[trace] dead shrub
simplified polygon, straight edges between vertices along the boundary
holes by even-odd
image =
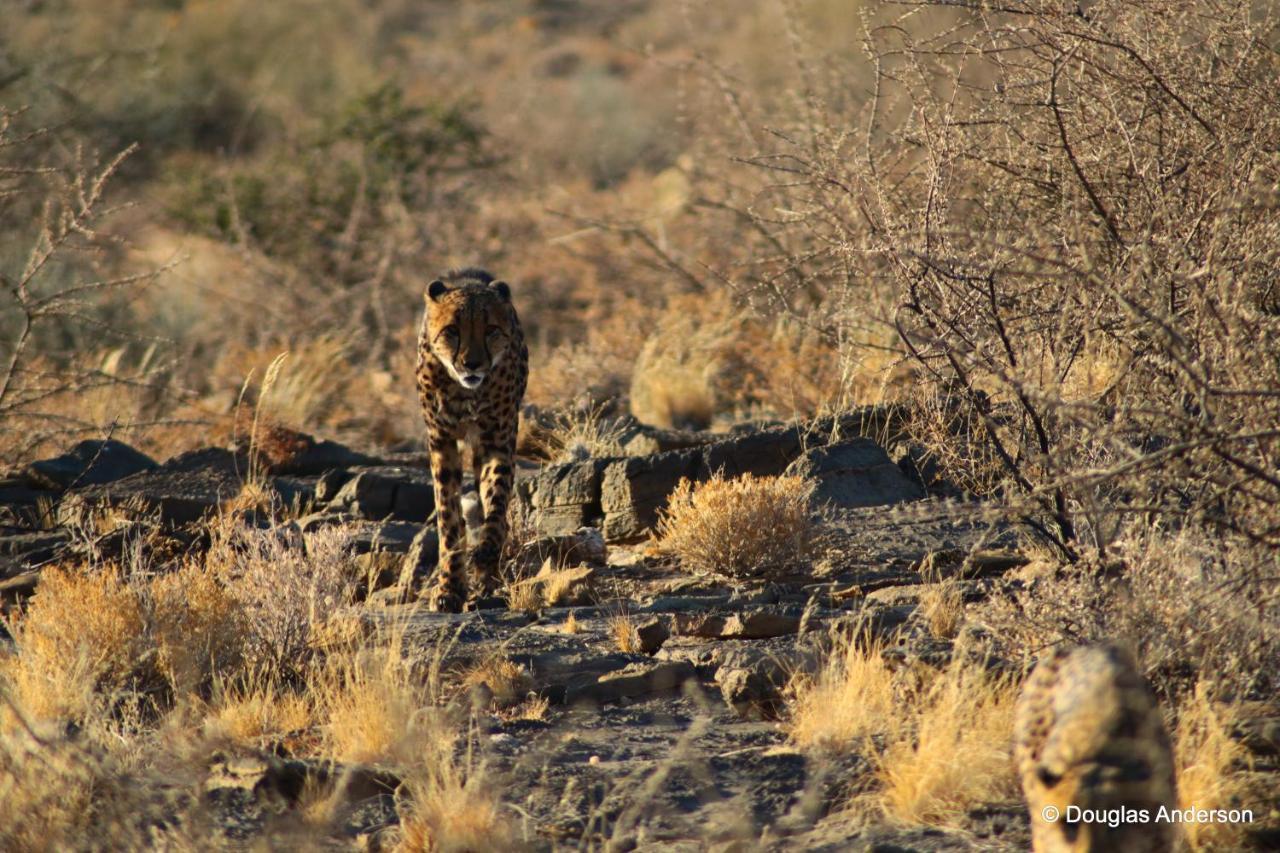
[[[157,677],[154,640],[148,628],[145,604],[138,590],[112,568],[51,567],[42,572],[41,582],[26,611],[9,625],[18,653],[4,662],[4,679],[20,707],[38,719],[83,720],[101,701],[112,702],[113,694],[139,682],[153,681]]]
[[[803,569],[816,549],[816,529],[810,505],[813,484],[803,478],[792,476],[759,477],[749,474],[731,480],[718,475],[697,485],[686,479],[679,482],[657,524],[657,547],[663,552],[677,556],[685,567],[698,572],[716,573],[738,578],[772,576]]]
[[[232,519],[225,519],[214,531],[214,541],[206,557],[206,568],[218,579],[243,613],[243,652],[246,664],[252,669],[287,680],[301,675],[314,650],[312,640],[318,625],[353,601],[360,574],[351,552],[351,533],[335,526],[291,539],[287,529],[260,530],[241,526]]]
[[[1272,604],[1249,583],[1255,553],[1251,548],[1204,541],[1196,530],[1171,536],[1158,530],[1139,530],[1125,535],[1123,557],[1104,563],[1061,564],[1007,597],[996,597],[979,608],[980,617],[1015,655],[1022,649],[1039,649],[1066,642],[1081,643],[1120,639],[1135,649],[1141,670],[1161,695],[1175,699],[1201,682],[1214,685],[1215,696],[1241,698],[1274,690],[1274,661],[1280,652],[1280,629],[1267,615]]]
[[[241,659],[244,615],[240,605],[209,570],[193,560],[172,573],[157,576],[149,584],[149,603],[157,650],[157,663],[180,697],[208,687],[214,678],[228,674],[238,666]]]

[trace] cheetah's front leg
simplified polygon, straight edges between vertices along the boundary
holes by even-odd
[[[466,595],[466,534],[461,502],[462,472],[461,459],[456,438],[431,436],[429,440],[431,465],[437,512],[440,545],[436,579],[430,592],[429,605],[431,610],[439,612],[461,612]]]
[[[497,583],[500,558],[508,533],[507,512],[514,479],[513,461],[514,451],[514,436],[491,444],[486,442],[483,448],[483,461],[479,469],[479,491],[485,515],[480,539],[471,556],[476,595],[486,595],[493,591]]]

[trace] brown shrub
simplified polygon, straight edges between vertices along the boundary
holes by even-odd
[[[101,701],[114,702],[114,694],[137,681],[155,678],[155,644],[148,628],[145,604],[137,589],[112,568],[52,567],[43,570],[41,582],[26,611],[10,625],[18,653],[4,662],[4,679],[20,707],[38,719],[83,720]]]
[[[814,486],[808,480],[793,476],[759,477],[748,474],[730,481],[717,476],[698,485],[683,479],[670,497],[657,525],[657,545],[660,550],[678,557],[684,566],[694,571],[723,574],[733,577],[771,576],[802,568],[815,553],[816,531],[809,500]]]

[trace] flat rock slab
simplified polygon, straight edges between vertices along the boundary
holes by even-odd
[[[26,479],[38,487],[52,489],[65,489],[75,486],[100,485],[157,468],[157,463],[147,455],[119,441],[108,439],[82,441],[60,456],[31,463],[25,470]]]
[[[333,471],[322,476],[316,486],[316,499],[331,511],[337,511],[372,520],[392,519],[421,522],[428,518],[434,509],[434,490],[429,475],[425,470],[398,466],[380,466],[376,467]]]
[[[174,525],[196,522],[216,512],[222,503],[239,495],[248,473],[248,465],[245,457],[224,449],[206,448],[177,456],[155,469],[142,471],[109,483],[72,489],[59,505],[58,516],[62,524],[73,524],[88,512],[113,509],[143,516],[157,516],[162,523]]]
[[[787,473],[812,479],[818,483],[813,499],[820,504],[848,508],[880,506],[922,499],[926,496],[920,485],[908,478],[879,445],[867,438],[857,438],[807,451],[787,467]]]
[[[686,661],[647,661],[631,664],[619,670],[612,671],[597,677],[594,681],[570,685],[565,694],[564,703],[570,705],[582,703],[606,704],[625,699],[677,690],[687,681],[695,680],[697,676],[694,667]]]
[[[675,634],[700,637],[708,639],[760,639],[778,637],[797,633],[801,626],[803,609],[798,607],[788,608],[767,607],[732,613],[681,613],[674,618]]]

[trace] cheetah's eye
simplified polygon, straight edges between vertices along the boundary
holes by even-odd
[[[504,329],[500,326],[494,325],[489,325],[486,330],[486,334],[491,336],[497,334],[501,333]]]
[[[445,336],[453,338],[458,336],[458,327],[455,325],[449,325],[444,328],[441,333]]]

